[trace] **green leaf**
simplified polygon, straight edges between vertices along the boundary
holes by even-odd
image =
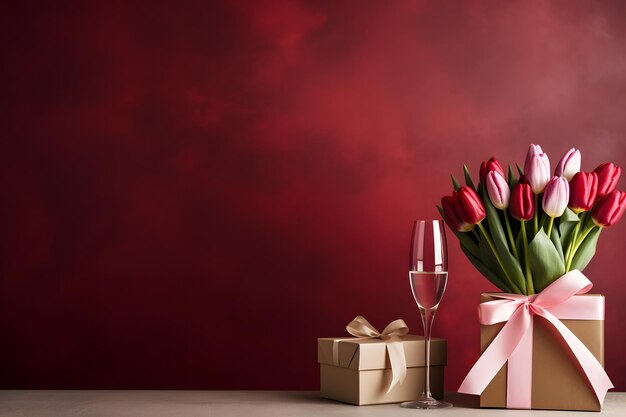
[[[558,231],[557,232],[557,227],[553,227],[550,239],[554,245],[554,246],[557,250],[562,261],[565,265],[564,252],[561,243]]]
[[[570,222],[577,222],[580,220],[578,215],[568,207],[567,207],[564,212],[562,216],[560,218],[562,223],[563,221]]]
[[[461,248],[468,259],[481,274],[486,278],[493,284],[504,292],[511,293],[512,291],[497,275],[476,256],[469,251],[461,245]]]
[[[528,254],[532,270],[534,287],[536,292],[540,292],[556,279],[562,276],[565,272],[565,266],[563,261],[553,243],[541,228],[530,243],[528,249]]]
[[[458,190],[460,187],[460,185],[454,176],[455,175],[451,175],[452,185],[453,183],[454,190]]]
[[[520,223],[520,228],[517,234],[515,242],[516,244],[517,251],[520,257],[521,257],[520,262],[520,263],[524,264],[524,245],[521,230],[522,225]],[[525,222],[524,227],[526,227],[527,233],[527,237],[528,235],[528,222]]]
[[[524,175],[523,171],[519,165],[517,164],[516,163],[516,167],[520,176],[520,177]]]
[[[581,244],[576,251],[571,264],[571,269],[577,269],[583,271],[595,254],[597,242],[602,229],[601,227],[597,227],[589,233]]]
[[[510,287],[506,279],[504,272],[500,266],[493,252],[490,248],[486,241],[483,239],[478,243],[479,249],[479,255],[478,257],[483,264],[498,278],[498,281],[504,283],[508,287]]]
[[[526,287],[524,274],[518,260],[512,254],[508,246],[506,235],[496,208],[492,204],[485,191],[483,198],[486,211],[486,219],[488,223],[490,234],[500,257],[503,263],[503,267],[515,286],[517,286],[522,293],[526,294]]]
[[[514,240],[522,228],[519,227],[521,226],[521,222],[511,216],[509,211],[505,210],[503,213],[503,216],[507,216],[509,220],[509,223],[511,227],[511,231],[513,235]]]
[[[473,182],[469,171],[467,165],[464,164],[463,166],[466,185],[473,189],[475,191],[476,189]]]
[[[572,236],[572,231],[576,225],[580,220],[579,216],[570,209],[566,208],[564,213],[559,219],[559,224],[560,240],[562,248],[566,251],[570,243]]]
[[[458,232],[454,234],[456,234],[459,239],[461,246],[469,251],[475,256],[479,256],[479,249],[478,244],[474,241],[472,233],[466,233]]]
[[[518,179],[515,176],[513,170],[509,164],[508,166],[508,177],[507,181],[510,189],[512,190],[518,183]]]

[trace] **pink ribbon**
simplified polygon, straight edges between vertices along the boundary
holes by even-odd
[[[608,389],[614,387],[600,363],[580,340],[562,323],[559,319],[591,320],[604,320],[604,305],[602,297],[572,297],[588,292],[593,285],[578,269],[567,273],[555,281],[538,294],[528,296],[516,294],[500,293],[489,294],[498,300],[482,303],[479,308],[479,316],[481,324],[490,325],[502,322],[507,322],[469,372],[458,391],[462,393],[480,395],[508,360],[507,389],[507,408],[531,409],[532,368],[532,351],[533,315],[541,316],[553,325],[564,340],[583,370],[601,405]]]

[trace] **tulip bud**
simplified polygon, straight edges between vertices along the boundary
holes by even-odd
[[[476,192],[471,188],[467,186],[463,186],[453,192],[455,206],[460,218],[465,222],[471,224],[478,224],[485,218],[486,214],[482,201]]]
[[[499,173],[495,171],[490,171],[487,175],[486,182],[486,186],[489,197],[493,205],[500,210],[504,210],[508,207],[510,198],[510,189],[504,177]]]
[[[475,225],[464,222],[459,215],[456,209],[454,202],[454,198],[449,196],[445,196],[441,199],[441,203],[444,214],[445,220],[450,228],[457,231],[462,232],[467,232],[472,230],[475,226]]]
[[[608,194],[614,190],[615,190],[616,186],[621,174],[621,168],[620,168],[612,163],[603,163],[597,167],[594,171],[598,176],[598,188],[596,198],[600,199]]]
[[[480,180],[482,184],[485,184],[487,174],[491,171],[496,171],[504,177],[505,175],[504,171],[500,164],[495,158],[496,157],[492,157],[487,161],[483,161],[481,164],[479,174]]]
[[[620,191],[614,190],[599,200],[592,212],[592,218],[595,224],[602,227],[607,227],[611,226],[620,220],[626,208],[626,193]]]
[[[558,177],[554,176],[550,180],[547,185],[546,185],[542,203],[543,209],[546,214],[551,217],[558,217],[562,216],[569,201],[569,185],[567,179],[563,177]]]
[[[575,174],[580,171],[581,163],[581,155],[579,150],[573,148],[568,151],[558,163],[554,173],[555,176],[560,177],[560,176],[565,177],[569,182]]]
[[[509,209],[512,216],[516,219],[522,221],[522,220],[526,221],[532,219],[534,215],[534,196],[530,185],[525,183],[518,183],[514,188],[511,194]]]
[[[524,170],[524,175],[526,179],[531,186],[533,193],[538,194],[544,191],[546,185],[550,179],[550,163],[547,155],[544,153],[539,145],[531,145],[527,154]]]
[[[570,190],[569,207],[577,214],[584,211],[588,211],[592,208],[596,198],[598,179],[597,174],[593,172],[589,173],[581,171],[575,174],[572,178],[569,184]]]

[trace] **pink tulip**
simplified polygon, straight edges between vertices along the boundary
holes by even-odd
[[[558,217],[562,216],[569,201],[569,184],[566,178],[554,176],[549,181],[545,188],[542,204],[544,212],[551,217]]]
[[[563,157],[558,163],[554,173],[555,176],[560,177],[560,176],[565,177],[569,182],[575,174],[580,171],[581,165],[581,155],[580,151],[572,147]]]
[[[502,175],[496,171],[490,171],[486,177],[486,186],[489,197],[493,205],[500,210],[504,210],[508,207],[510,199],[510,190],[506,181]]]
[[[530,146],[526,159],[524,169],[524,176],[526,180],[530,185],[534,194],[538,194],[544,191],[546,185],[550,179],[550,163],[547,155],[542,150],[540,146],[534,144]]]

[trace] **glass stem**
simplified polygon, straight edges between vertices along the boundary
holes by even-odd
[[[430,389],[430,344],[432,324],[435,314],[436,308],[431,309],[420,309],[420,311],[422,318],[424,330],[425,346],[424,353],[425,351],[425,373],[424,388],[421,399],[433,399]]]

